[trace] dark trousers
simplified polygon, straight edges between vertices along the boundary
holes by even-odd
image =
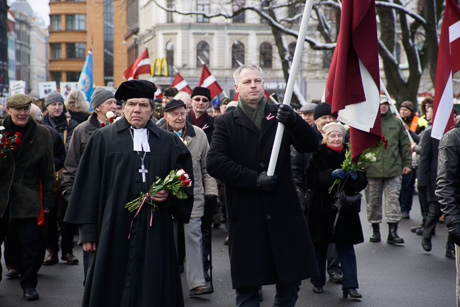
[[[422,224],[420,224],[424,227],[428,216],[429,210],[429,204],[427,192],[426,190],[424,191],[420,191],[419,189],[418,194],[418,195],[420,207],[422,218]]]
[[[337,253],[339,261],[340,261],[343,274],[342,288],[358,288],[357,273],[357,269],[356,258],[353,245],[351,244],[336,244]],[[328,245],[330,244],[324,243],[315,243],[314,246],[317,261],[319,269],[320,275],[312,278],[311,279],[312,284],[317,287],[323,287],[326,282],[326,264]]]
[[[401,189],[399,198],[401,211],[409,213],[412,207],[413,199],[414,187],[416,176],[416,169],[414,169],[406,175],[402,175]]]
[[[276,284],[276,292],[273,304],[273,306],[278,307],[294,307],[298,298],[298,294],[300,287],[300,281],[292,283],[284,284]],[[237,288],[236,291],[236,307],[258,307],[260,304],[259,294],[258,292],[260,287],[257,286],[253,287]]]
[[[430,239],[434,232],[436,227],[437,222],[438,222],[440,217],[442,214],[440,207],[440,205],[438,202],[430,201],[429,204],[429,211],[427,219],[425,225],[423,233],[423,237],[426,239]]]
[[[68,253],[72,253],[74,245],[73,240],[77,227],[73,224],[67,223],[62,221],[62,217],[57,216],[56,210],[51,210],[49,213],[48,227],[47,232],[47,241],[46,248],[58,252],[59,250],[59,232],[58,228],[60,228],[62,254]]]
[[[203,269],[206,274],[210,268],[211,264],[211,238],[212,232],[213,210],[213,206],[212,202],[205,201],[204,211],[204,215],[201,219],[202,242],[203,264]]]
[[[3,243],[7,235],[9,224],[15,229],[18,236],[19,244],[21,248],[21,268],[20,266],[21,278],[20,284],[23,290],[29,288],[36,288],[37,282],[37,274],[35,265],[39,247],[39,239],[37,222],[37,218],[13,219],[9,220],[9,212],[8,210],[0,220],[0,244]],[[0,264],[0,278],[2,272]]]
[[[334,243],[330,243],[328,246],[327,253],[327,271],[330,276],[334,273],[342,274],[342,269],[340,265],[340,262],[337,253],[336,245]]]

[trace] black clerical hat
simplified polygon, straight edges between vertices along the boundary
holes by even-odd
[[[179,107],[186,107],[185,103],[181,100],[177,99],[171,99],[166,105],[164,111],[166,112],[172,109]]]
[[[125,101],[132,98],[144,98],[153,99],[157,88],[153,82],[146,80],[130,80],[122,83],[118,88],[115,94],[115,98]]]

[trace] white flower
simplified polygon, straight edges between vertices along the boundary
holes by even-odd
[[[109,111],[106,113],[106,117],[109,119],[116,116],[115,115],[112,111]]]
[[[377,160],[375,156],[371,158],[373,159],[369,160],[372,162],[376,162],[376,160]]]
[[[365,154],[364,158],[367,160],[371,160],[376,156],[372,153],[368,153],[366,154]]]
[[[5,127],[4,126],[0,126],[0,131],[5,130]]]
[[[180,169],[178,170],[176,175],[179,177],[184,174],[186,174],[186,172],[182,169]]]
[[[189,184],[185,187],[191,187],[192,185],[192,181],[190,180]],[[186,176],[188,180],[188,175],[186,175]]]

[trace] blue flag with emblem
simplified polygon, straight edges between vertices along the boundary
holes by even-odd
[[[93,91],[93,68],[92,51],[90,50],[80,75],[78,83],[78,89],[84,92],[86,96],[88,102],[90,102]],[[90,103],[90,111],[92,110],[91,105]]]

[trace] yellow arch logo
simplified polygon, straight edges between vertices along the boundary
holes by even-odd
[[[162,66],[164,62],[164,71],[163,76],[168,77],[168,67],[167,63],[166,58],[163,57],[163,58],[156,57],[153,62],[151,73],[152,76],[155,76],[155,67],[157,66],[157,62],[158,62],[157,75],[160,76],[162,75]]]

